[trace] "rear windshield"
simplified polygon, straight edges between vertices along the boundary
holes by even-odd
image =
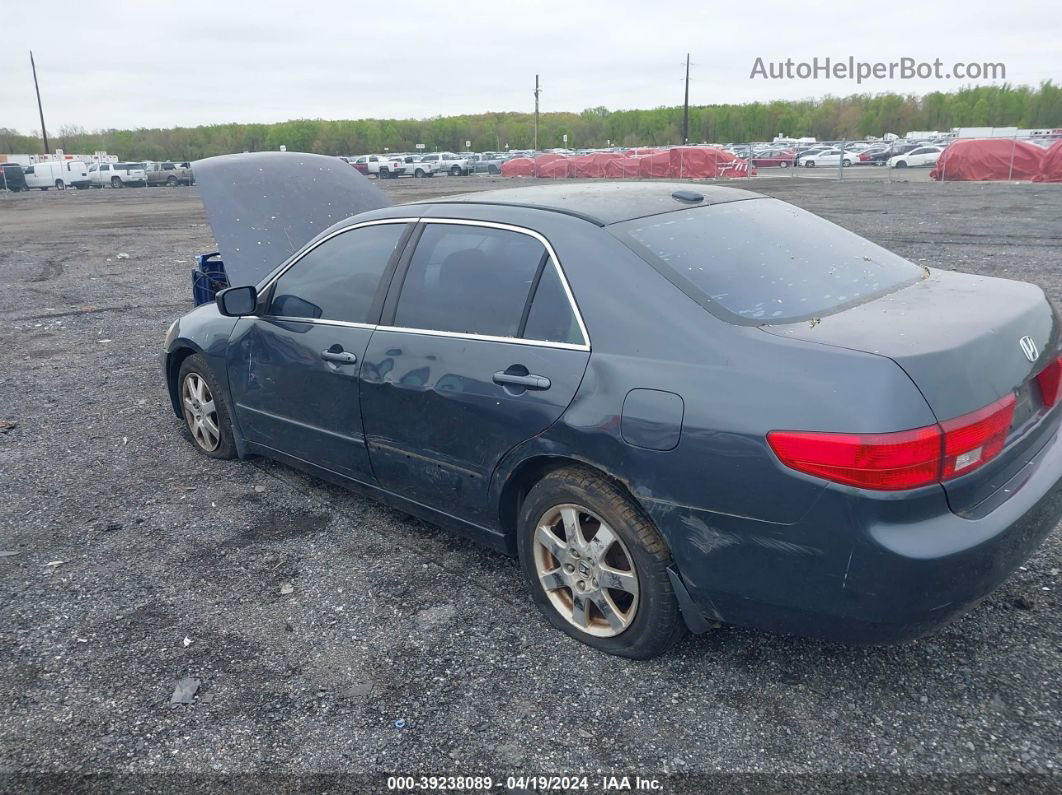
[[[614,233],[692,298],[725,320],[743,324],[786,323],[827,314],[864,302],[917,281],[927,275],[924,269],[841,227],[794,206],[772,199],[756,199],[703,207],[633,220],[611,227]]]

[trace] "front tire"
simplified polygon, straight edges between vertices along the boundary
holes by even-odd
[[[182,362],[178,376],[178,398],[185,424],[186,433],[198,451],[210,457],[220,459],[230,459],[235,457],[236,451],[232,433],[231,416],[224,394],[204,358],[199,354],[193,354]]]
[[[110,183],[111,187],[117,189],[123,187],[123,183],[120,177],[115,176],[111,178]]]
[[[907,162],[905,161],[898,161],[895,165],[894,167],[898,169],[901,168],[907,168],[908,166]]]
[[[60,191],[65,190],[65,185],[64,181],[60,179],[61,180],[56,180],[55,184],[55,188]]]
[[[178,184],[178,180],[175,176],[171,175],[167,177],[166,184],[170,187],[176,187]]]
[[[584,468],[565,468],[549,473],[533,487],[523,503],[518,522],[518,544],[521,563],[535,603],[554,627],[594,648],[610,654],[637,659],[647,659],[664,653],[683,637],[686,629],[666,570],[673,562],[665,542],[646,515],[615,484]]]
[[[815,166],[815,162],[813,161],[805,161],[804,166],[807,168],[814,168]]]

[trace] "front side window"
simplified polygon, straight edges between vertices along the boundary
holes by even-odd
[[[408,267],[396,308],[394,326],[501,337],[517,337],[530,291],[540,268],[548,260],[545,248],[535,237],[513,231],[479,226],[451,224],[427,224]]]
[[[927,274],[921,267],[833,223],[784,202],[767,198],[733,202],[628,221],[611,227],[611,231],[693,299],[728,321],[746,324],[785,323],[836,312],[914,283]]]
[[[350,230],[327,240],[314,248],[292,265],[276,282],[269,309],[270,316],[317,319],[360,323],[375,322],[371,314],[383,274],[406,228],[405,224],[395,223],[368,226]]]

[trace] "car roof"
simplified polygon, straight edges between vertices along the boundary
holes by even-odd
[[[637,218],[702,206],[765,198],[762,194],[734,188],[685,182],[661,182],[640,182],[579,183],[575,184],[543,185],[492,190],[439,198],[427,199],[419,203],[438,205],[449,204],[504,205],[550,210],[580,217],[598,225],[603,226]],[[703,201],[692,201],[674,197],[675,192],[693,193],[703,195]]]

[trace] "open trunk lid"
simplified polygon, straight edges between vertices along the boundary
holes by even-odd
[[[193,162],[193,171],[209,222],[222,257],[229,284],[235,286],[256,284],[323,230],[351,216],[393,204],[386,195],[348,164],[336,157],[292,152],[262,152],[213,157]]]
[[[831,315],[797,323],[760,327],[769,333],[800,340],[873,353],[893,359],[911,378],[940,422],[972,413],[1013,394],[1016,406],[1003,451],[985,465],[943,483],[953,511],[965,515],[998,501],[998,492],[1021,471],[1057,428],[1059,412],[1046,405],[1036,376],[1059,357],[1059,323],[1055,311],[1039,287],[1021,282],[931,269],[928,278],[890,294]]]

